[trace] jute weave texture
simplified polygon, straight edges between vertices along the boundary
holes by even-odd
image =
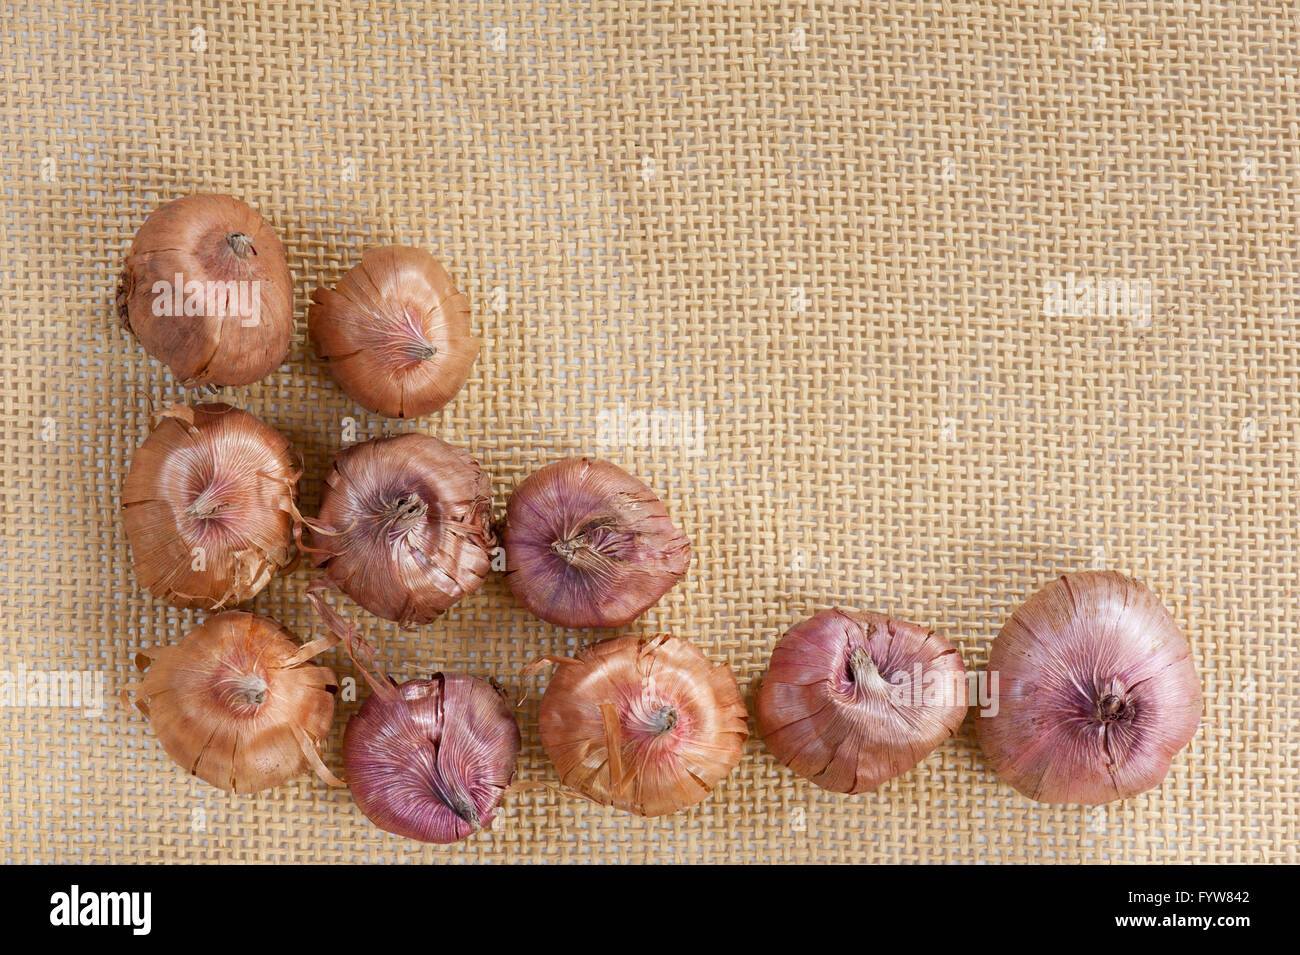
[[[85,2],[12,3],[0,10],[0,343],[3,671],[83,673],[103,686],[103,712],[25,704],[1,707],[0,859],[16,862],[210,862],[1298,862],[1297,571],[1300,422],[1296,240],[1300,134],[1300,23],[1293,7],[1271,3],[552,3],[524,0],[431,4]],[[647,822],[536,788],[511,796],[492,830],[454,848],[421,847],[371,828],[346,793],[307,778],[253,798],[223,795],[168,760],[144,718],[118,702],[140,648],[176,641],[205,615],[171,610],[137,589],[118,512],[121,480],[157,404],[186,396],[112,319],[112,292],[133,233],[160,202],[199,191],[232,193],[255,205],[281,234],[296,282],[298,330],[286,365],[263,382],[222,396],[282,429],[304,459],[303,507],[312,512],[329,459],[346,441],[420,428],[471,450],[492,476],[497,510],[527,473],[562,455],[602,454],[650,482],[695,544],[690,576],[629,631],[678,633],[732,666],[748,694],[783,630],[827,605],[881,611],[937,629],[978,669],[1013,607],[1062,571],[1108,566],[1146,580],[1188,633],[1207,697],[1203,727],[1159,789],[1101,810],[1031,804],[991,774],[967,726],[913,771],[857,798],[827,794],[777,765],[757,738],[714,796],[689,813]],[[316,285],[335,282],[370,246],[419,244],[441,257],[470,299],[484,347],[469,384],[444,412],[407,424],[369,415],[339,390],[305,342],[305,308]],[[339,600],[401,678],[462,669],[523,691],[521,780],[555,782],[536,728],[539,681],[518,680],[527,661],[592,639],[531,619],[498,576],[433,626],[405,633]],[[250,604],[304,637],[321,632],[303,594],[313,572],[301,567]],[[341,704],[326,759],[338,770],[341,733],[356,702]],[[337,650],[326,661],[355,677]]]

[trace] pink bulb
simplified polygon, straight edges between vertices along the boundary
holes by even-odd
[[[458,841],[491,825],[505,791],[514,776],[521,740],[512,710],[502,695],[489,682],[465,675],[436,673],[430,680],[411,681],[384,692],[373,692],[347,726],[342,751],[350,790],[362,811],[378,828],[419,841],[444,844]]]
[[[848,793],[864,793],[913,768],[933,749],[956,732],[966,714],[965,668],[956,649],[940,636],[921,627],[876,614],[864,614],[835,609],[822,611],[792,628],[777,645],[755,702],[759,729],[770,751],[782,764],[827,790]]]
[[[1132,796],[1159,785],[1169,771],[1172,759],[1194,737],[1202,711],[1202,696],[1187,639],[1153,593],[1139,582],[1113,572],[1086,572],[1064,576],[1048,585],[1016,610],[995,641],[987,669],[998,681],[997,713],[977,720],[979,741],[995,772],[1021,793],[1040,802],[1094,805]]]

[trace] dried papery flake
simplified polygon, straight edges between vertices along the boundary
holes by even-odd
[[[1041,802],[1095,805],[1136,795],[1162,783],[1174,758],[1194,737],[1202,714],[1202,694],[1187,639],[1155,595],[1140,582],[1112,571],[1068,574],[1047,585],[1015,611],[993,644],[987,670],[998,677],[997,714],[978,719],[976,725],[980,744],[995,772],[1021,793]]]
[[[509,585],[516,598],[533,614],[549,622],[572,628],[623,626],[641,616],[685,575],[692,554],[689,542],[672,522],[659,498],[643,483],[609,461],[573,457],[547,465],[524,480],[510,497],[503,536]]]
[[[332,785],[342,785],[323,764],[319,747],[330,731],[338,683],[331,669],[306,662],[336,641],[328,640],[302,645],[274,619],[243,612],[229,611],[212,617],[176,644],[146,651],[143,655],[150,663],[136,694],[168,755],[188,772],[221,789],[238,793],[252,793],[272,788],[312,770]]]
[[[215,610],[245,602],[260,592],[274,575],[295,563],[292,532],[297,477],[287,438],[254,416],[225,404],[204,404],[195,406],[172,405],[165,410],[161,421],[135,454],[122,491],[123,520],[141,588],[175,606]]]
[[[489,827],[514,776],[521,740],[513,711],[501,692],[484,680],[465,675],[436,673],[429,679],[393,684],[394,693],[372,693],[349,723],[344,737],[344,761],[350,789],[360,809],[378,828],[419,841],[442,844],[456,842]]]
[[[481,345],[471,332],[469,303],[436,258],[422,249],[396,246],[367,250],[360,263],[343,276],[336,289],[317,288],[308,315],[309,332],[316,356],[329,360],[332,374],[347,393],[370,410],[392,417],[415,417],[436,411],[446,405],[466,382]]]
[[[293,284],[280,240],[262,217],[246,203],[224,194],[201,194],[178,198],[154,210],[137,233],[127,257],[117,297],[119,317],[148,353],[166,364],[184,387],[248,385],[263,378],[285,362],[293,326]]]
[[[327,579],[369,612],[407,627],[427,624],[483,584],[490,566],[490,551],[494,541],[490,526],[490,481],[477,462],[464,451],[428,435],[414,433],[368,441],[341,451],[326,477],[318,518],[311,523],[314,562],[325,570]]]
[[[871,791],[890,779],[910,770],[960,727],[967,709],[965,669],[958,651],[932,631],[882,615],[827,609],[791,628],[777,644],[755,701],[759,732],[774,757],[797,773],[827,790],[853,794]]]
[[[573,658],[544,658],[557,664],[540,704],[540,735],[563,784],[595,802],[645,816],[657,816],[678,811],[702,801],[739,762],[747,735],[747,714],[734,675],[726,664],[714,665],[693,645],[667,634],[646,638],[624,636],[581,648]]]

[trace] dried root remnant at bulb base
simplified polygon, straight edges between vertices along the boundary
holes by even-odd
[[[239,793],[257,792],[282,784],[310,770],[332,785],[342,785],[323,764],[319,748],[331,728],[338,683],[331,669],[308,662],[334,642],[329,639],[303,645],[273,619],[248,613],[231,611],[213,616],[174,645],[149,650],[141,656],[151,662],[137,690],[138,707],[148,715],[167,754],[188,772],[221,789]]]
[[[730,667],[710,663],[697,648],[675,637],[661,635],[650,638],[621,637],[584,647],[572,658],[544,658],[557,665],[541,703],[540,718],[542,740],[564,784],[597,803],[650,817],[678,811],[703,800],[738,763],[747,734],[746,711]]]
[[[1042,802],[1094,805],[1133,796],[1159,785],[1169,771],[1174,756],[1193,739],[1202,713],[1202,695],[1187,639],[1153,593],[1138,581],[1113,572],[1087,572],[1066,575],[1047,585],[1015,611],[993,644],[988,667],[999,676],[1000,691],[997,715],[976,720],[979,743],[996,773],[1023,795]]]
[[[916,766],[928,753],[956,732],[965,717],[967,700],[964,665],[954,647],[934,632],[881,615],[837,610],[825,610],[790,629],[778,643],[755,700],[759,730],[773,756],[797,773],[827,790],[854,794],[869,791]]]
[[[662,503],[647,486],[611,462],[574,457],[547,465],[524,480],[510,498],[503,535],[509,584],[516,598],[531,612],[545,621],[572,628],[623,626],[640,616],[684,576],[692,556],[688,540],[672,523]]]
[[[204,194],[178,198],[154,210],[137,233],[127,257],[116,301],[122,325],[138,339],[147,353],[165,363],[183,386],[195,388],[248,385],[265,377],[281,365],[287,356],[293,325],[293,283],[279,238],[261,216],[244,202],[226,195]]]
[[[286,437],[248,413],[221,403],[192,406],[172,405],[166,409],[162,420],[134,455],[122,492],[123,519],[139,583],[147,592],[175,606],[215,610],[245,602],[262,590],[274,575],[294,565],[293,536],[297,474]]]
[[[333,376],[348,394],[371,411],[393,417],[416,417],[439,410],[450,401],[466,382],[481,345],[471,331],[468,299],[459,292],[444,268],[431,254],[416,248],[392,246],[367,251],[360,262],[342,278],[336,289],[317,288],[308,315],[309,333],[317,358],[328,359]]]
[[[432,436],[415,433],[363,442],[339,453],[327,475],[318,517],[311,522],[313,559],[332,583],[371,613],[407,627],[427,624],[483,584],[489,569],[494,538],[489,525],[491,507],[489,478],[468,454]]]

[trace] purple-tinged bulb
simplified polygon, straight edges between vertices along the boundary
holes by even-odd
[[[379,828],[418,841],[442,844],[454,843],[490,826],[515,772],[521,741],[514,715],[503,695],[488,682],[466,675],[436,673],[431,679],[406,682],[388,692],[374,692],[349,722],[344,736],[343,757],[351,793],[364,814]]]
[[[601,460],[573,458],[549,464],[523,481],[511,496],[503,535],[509,584],[516,598],[533,614],[553,624],[573,628],[624,626],[642,615],[684,576],[692,553],[686,536],[674,526],[661,502],[649,487],[614,464]]]
[[[411,433],[370,440],[340,451],[326,477],[317,521],[311,523],[315,545],[313,559],[331,582],[369,612],[407,628],[427,624],[482,586],[490,566],[490,549],[493,539],[490,529],[490,481],[470,454],[431,435]]]
[[[820,612],[790,629],[776,646],[755,702],[759,729],[769,750],[783,764],[826,790],[854,794],[873,790],[889,779],[909,771],[959,728],[966,715],[967,697],[964,665],[957,650],[942,637],[921,627],[882,615],[833,609]]]
[[[1187,639],[1153,593],[1139,582],[1113,572],[1087,572],[1063,576],[1039,591],[1014,612],[993,645],[987,670],[998,675],[999,693],[997,714],[977,720],[978,739],[995,772],[1022,794],[1042,802],[1094,805],[1133,796],[1159,785],[1169,771],[1173,757],[1189,743],[1197,730],[1202,711],[1202,695]]]

